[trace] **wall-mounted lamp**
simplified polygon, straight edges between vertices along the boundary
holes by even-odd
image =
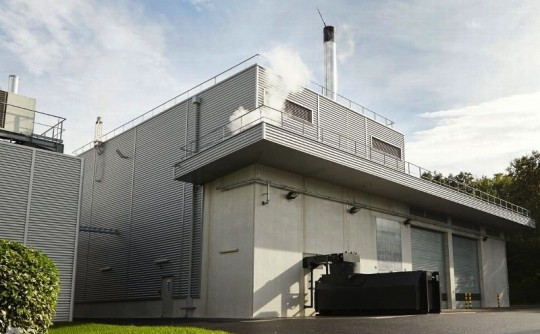
[[[361,208],[356,206],[352,206],[352,207],[348,209],[348,211],[350,214],[354,214],[360,211],[361,209]]]
[[[487,235],[486,237],[485,235],[482,239],[482,241],[487,241],[488,239]]]
[[[289,200],[292,200],[296,198],[300,195],[300,193],[292,191],[291,191],[286,194],[286,198]]]
[[[157,259],[153,262],[158,265],[162,265],[170,262],[170,260],[165,258],[161,259]]]
[[[404,222],[403,220],[403,224],[407,226],[411,224],[411,218],[407,218]]]
[[[99,269],[101,272],[107,272],[112,271],[112,267],[108,266],[107,267],[103,267]]]
[[[123,159],[129,159],[129,157],[125,155],[118,149],[116,149],[116,153]]]

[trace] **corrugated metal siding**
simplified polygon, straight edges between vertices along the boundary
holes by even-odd
[[[85,291],[87,300],[100,300],[108,298],[120,298],[124,296],[125,291],[128,251],[131,202],[131,182],[134,139],[135,131],[128,131],[104,144],[102,150],[102,154],[96,154],[97,163],[95,181],[93,187],[92,212],[90,226],[95,227],[117,229],[120,234],[110,234],[90,233],[89,240],[91,246],[88,250],[88,256],[86,286],[99,286],[99,289],[89,289]],[[124,156],[130,157],[130,159],[124,159],[118,154],[117,150]],[[111,271],[103,271],[107,267],[111,267]],[[99,166],[103,167],[102,172],[98,172]],[[88,203],[84,203],[83,208],[87,207]]]
[[[447,293],[446,282],[446,268],[444,250],[444,237],[443,233],[439,232],[416,228],[411,228],[412,258],[412,270],[439,271],[440,290],[442,295]],[[447,301],[442,301],[442,307],[447,309]]]
[[[197,95],[202,99],[201,108],[201,137],[215,129],[228,123],[231,116],[240,106],[250,111],[256,108],[255,104],[256,74],[257,67],[251,67],[240,73]],[[194,111],[193,107],[190,112]]]
[[[203,186],[196,186],[193,190],[193,204],[194,204],[192,212],[192,251],[191,264],[191,289],[190,293],[192,298],[200,298],[201,276],[202,254],[202,243],[203,221],[203,204],[204,190]]]
[[[90,150],[81,155],[84,160],[84,166],[82,187],[83,187],[81,198],[80,226],[91,226],[91,216],[92,198],[94,182],[95,154],[96,154],[95,150]],[[89,232],[79,232],[79,237],[77,255],[77,267],[76,276],[75,299],[76,302],[84,301],[86,298],[86,290],[85,290],[88,259],[88,253],[90,234]]]
[[[183,153],[180,149],[185,139],[185,117],[187,101],[162,114],[138,127],[134,176],[132,229],[130,251],[130,265],[127,298],[158,298],[163,276],[174,276],[173,291],[175,296],[179,296],[179,278],[181,271],[182,242],[183,204],[184,187],[182,183],[174,181],[172,175],[173,165],[181,159]],[[164,265],[157,265],[155,260],[170,260]]]
[[[0,227],[0,238],[23,242],[25,226],[28,196],[30,181],[32,154],[31,150],[22,149],[18,146],[5,144],[0,142]]]
[[[59,271],[61,282],[61,289],[56,310],[56,319],[68,320],[70,314],[73,273],[73,267],[75,263],[75,242],[78,229],[77,219],[79,204],[79,190],[81,174],[81,160],[72,157],[54,154],[44,151],[36,151],[28,234],[27,244],[32,247],[43,251],[54,261]]]
[[[84,174],[83,225],[119,229],[120,235],[82,233],[77,276],[83,277],[77,287],[77,302],[148,298],[158,298],[163,276],[174,276],[174,297],[187,297],[189,279],[192,283],[191,294],[196,297],[200,295],[200,265],[202,253],[202,196],[197,207],[201,214],[193,216],[191,203],[192,186],[174,180],[172,166],[183,158],[184,152],[180,149],[185,143],[195,140],[195,105],[189,99],[174,107],[104,143],[103,154],[88,163]],[[231,114],[241,106],[250,110],[255,108],[257,67],[252,67],[198,94],[201,99],[201,135],[227,123]],[[84,155],[89,161],[96,150],[91,150]],[[156,264],[155,260],[169,260],[161,265]],[[122,159],[116,149],[130,159]],[[99,271],[105,267],[112,267],[111,271]],[[192,244],[194,250],[188,251]]]
[[[371,119],[367,118],[366,120],[367,126],[367,132],[368,138],[375,137],[381,140],[397,147],[402,150],[402,159],[406,159],[405,158],[404,135]],[[368,146],[372,145],[368,142]]]
[[[455,293],[458,294],[469,293],[476,294],[480,294],[480,281],[478,255],[478,240],[461,237],[454,235],[453,238],[454,274],[455,278]],[[472,307],[481,307],[481,300],[472,300]],[[457,300],[456,304],[459,309],[465,307],[465,302]]]
[[[291,136],[290,132],[278,128],[266,123],[265,139],[297,150],[348,167],[353,168],[401,185],[415,189],[440,198],[464,205],[522,224],[526,224],[526,219],[522,216],[459,192],[447,188],[418,178],[407,174],[398,172],[395,168],[381,166],[381,165],[346,153],[338,151],[326,145],[321,144],[300,136]],[[193,170],[198,166],[188,160],[185,164],[187,168]],[[222,144],[224,148],[230,140]],[[218,147],[215,151],[219,152]]]
[[[26,244],[47,254],[55,263],[58,268],[61,280],[61,288],[55,316],[55,321],[68,321],[70,315],[75,247],[75,242],[78,231],[79,192],[82,160],[77,158],[41,150],[32,149],[17,145],[0,143],[0,227],[0,238],[23,242],[27,211],[27,207],[30,184],[32,180],[30,206],[28,213],[28,228]],[[34,163],[32,166],[32,157],[35,153]]]
[[[259,105],[263,105],[265,99],[264,94],[265,90],[270,90],[281,96],[285,99],[289,100],[313,111],[313,125],[318,126],[318,111],[317,94],[309,89],[301,89],[297,92],[291,93],[280,79],[271,75],[267,69],[261,67],[257,67],[258,73],[258,90],[257,94]]]

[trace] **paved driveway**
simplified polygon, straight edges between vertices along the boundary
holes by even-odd
[[[144,320],[134,320],[130,323],[149,324],[172,324],[180,326],[191,326],[204,328],[225,330],[232,333],[247,334],[291,334],[310,333],[314,334],[331,333],[364,333],[368,334],[403,333],[416,333],[420,334],[439,333],[474,334],[478,333],[497,334],[502,333],[511,334],[540,333],[540,308],[536,309],[517,309],[469,311],[464,312],[454,311],[440,314],[400,316],[364,317],[330,317],[261,319],[257,320],[209,320],[205,319],[167,320],[162,319]]]

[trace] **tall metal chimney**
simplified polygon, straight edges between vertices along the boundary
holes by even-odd
[[[323,30],[324,42],[324,51],[325,73],[325,84],[324,95],[329,98],[336,100],[337,96],[337,63],[336,50],[335,35],[335,31],[333,26],[325,26]]]
[[[16,75],[9,75],[8,80],[8,92],[16,94],[18,94],[19,82],[19,77]]]

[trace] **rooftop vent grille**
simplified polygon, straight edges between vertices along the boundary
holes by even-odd
[[[306,121],[312,123],[312,111],[302,106],[288,100],[286,100],[285,105],[285,112],[291,115],[292,116]]]
[[[401,159],[401,149],[393,145],[387,143],[374,137],[372,137],[372,146],[373,148],[400,159]]]

